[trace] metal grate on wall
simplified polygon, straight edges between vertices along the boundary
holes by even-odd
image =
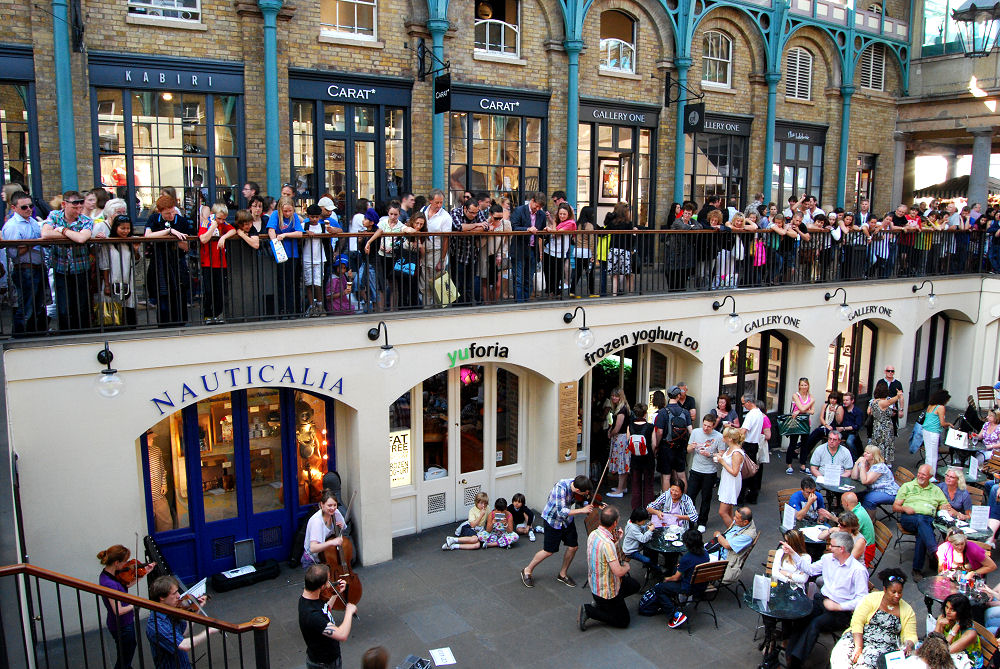
[[[230,535],[228,536],[218,537],[212,541],[212,554],[214,560],[222,559],[231,555],[234,553],[234,536]]]
[[[464,488],[464,505],[467,507],[474,505],[476,496],[480,493],[482,486],[479,485]]]
[[[446,493],[442,492],[439,493],[428,495],[427,500],[427,513],[429,514],[446,511]]]
[[[282,528],[278,526],[261,529],[258,533],[258,544],[264,549],[273,548],[282,545]]]

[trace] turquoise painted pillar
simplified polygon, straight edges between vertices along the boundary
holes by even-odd
[[[432,187],[446,189],[444,169],[444,126],[445,114],[433,114],[433,81],[432,83]],[[437,60],[431,62],[431,70],[440,69],[440,62],[444,62],[444,53],[443,44],[444,36],[449,26],[448,19],[431,19],[426,22],[432,37],[432,52]]]
[[[276,25],[277,15],[283,4],[282,0],[257,0],[264,19],[264,88],[265,112],[266,193],[276,194],[280,191],[281,181],[280,124],[278,101],[278,78]]]
[[[684,202],[685,156],[685,138],[684,127],[685,105],[684,101],[688,94],[686,87],[688,71],[692,63],[692,59],[688,57],[674,58],[674,63],[677,68],[678,96],[681,100],[677,103],[676,114],[675,144],[674,185],[673,201]]]
[[[565,40],[564,47],[568,56],[567,117],[567,139],[565,167],[566,172],[565,187],[568,202],[576,210],[577,204],[578,141],[579,117],[579,54],[583,47],[583,40]]]
[[[836,194],[836,207],[844,207],[845,200],[849,145],[849,132],[852,97],[856,87],[852,85],[841,85],[842,103],[840,137]]]
[[[71,63],[69,33],[68,4],[67,0],[53,0],[52,7],[54,34],[54,54],[57,116],[60,166],[61,187],[63,191],[78,189],[77,163],[78,159],[75,138],[75,122],[74,118]]]
[[[768,71],[765,76],[768,88],[765,135],[763,181],[762,188],[763,200],[766,205],[772,200],[772,187],[774,155],[776,107],[777,86],[781,78],[781,72]],[[779,212],[783,208],[779,202]]]

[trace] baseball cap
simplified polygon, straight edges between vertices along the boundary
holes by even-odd
[[[681,394],[681,390],[679,386],[673,385],[668,391],[668,396],[672,398],[677,397]]]
[[[335,209],[335,205],[331,198],[327,197],[321,197],[316,204],[324,209],[331,210]]]

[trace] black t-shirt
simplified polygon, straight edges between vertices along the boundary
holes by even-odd
[[[308,660],[312,662],[325,664],[335,662],[341,655],[339,642],[323,635],[323,631],[330,621],[323,609],[325,603],[321,600],[312,600],[300,596],[299,605],[299,624],[301,633],[306,644]]]

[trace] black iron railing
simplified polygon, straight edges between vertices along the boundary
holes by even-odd
[[[228,239],[220,252],[214,239],[202,245],[197,237],[156,239],[140,238],[92,240],[83,245],[65,241],[29,243],[0,242],[0,255],[6,256],[6,290],[0,303],[0,336],[31,336],[342,315],[625,295],[646,295],[726,289],[975,274],[991,270],[986,254],[989,239],[981,231],[852,232],[836,236],[825,230],[797,238],[762,229],[754,232],[677,231],[385,234],[366,250],[369,234],[320,235],[274,242],[262,235],[255,246],[239,237]]]
[[[234,624],[175,608],[27,564],[0,567],[0,582],[5,598],[10,596],[4,610],[10,611],[13,599],[18,602],[19,620],[3,618],[6,657],[0,657],[1,666],[50,667],[112,667],[129,642],[127,629],[134,630],[135,649],[131,664],[139,669],[156,667],[153,647],[176,648],[184,639],[194,647],[187,653],[193,667],[229,667],[266,669],[270,667],[268,639],[269,620],[265,617],[257,617],[246,623]],[[125,615],[112,617],[117,634],[110,633],[108,623],[108,606],[104,600],[133,607],[131,627]],[[165,623],[155,626],[152,635],[146,631],[150,615]],[[178,636],[162,633],[172,625],[177,625]],[[19,638],[19,643],[11,643],[13,637]]]

